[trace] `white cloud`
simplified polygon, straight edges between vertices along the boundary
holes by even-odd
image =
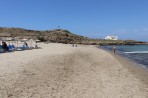
[[[125,29],[120,29],[113,31],[118,34],[118,33],[123,34],[125,34],[129,32]]]
[[[148,32],[148,28],[143,28],[143,31]]]
[[[130,30],[126,29],[122,29],[118,30],[115,31],[119,37],[119,38],[124,39],[131,39],[136,40],[147,41],[148,39],[148,28],[142,28],[138,29],[140,28],[136,29],[138,28]]]
[[[137,29],[134,29],[133,32],[135,33],[137,33],[141,30]]]

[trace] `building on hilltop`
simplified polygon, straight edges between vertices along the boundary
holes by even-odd
[[[118,37],[116,36],[109,36],[105,37],[105,40],[118,40]]]

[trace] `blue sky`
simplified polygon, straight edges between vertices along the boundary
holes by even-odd
[[[61,29],[67,29],[76,34],[77,34],[93,38],[103,38],[108,35],[116,35],[121,39],[131,39],[144,41],[148,41],[148,0],[0,0],[0,27],[16,27],[35,30],[47,30],[56,29],[59,25]]]

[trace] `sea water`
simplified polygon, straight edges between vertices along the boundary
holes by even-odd
[[[116,53],[124,56],[127,57],[135,62],[140,64],[143,65],[148,68],[148,45],[117,45],[115,46],[116,48]],[[112,51],[112,48],[113,46],[101,46],[101,48]]]

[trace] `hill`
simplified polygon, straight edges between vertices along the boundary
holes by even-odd
[[[28,30],[20,28],[2,28],[1,26],[0,31],[0,37],[17,37],[22,38],[26,37],[24,38],[35,39],[40,39],[44,41],[58,42],[61,43],[81,43],[82,40],[87,39],[82,36],[74,34],[67,30],[58,29],[52,30],[41,31],[33,30]]]
[[[119,40],[115,41],[109,40],[97,39],[93,39],[85,37],[80,35],[74,34],[67,30],[58,29],[52,30],[40,31],[34,30],[30,30],[19,28],[6,28],[0,27],[0,37],[16,37],[23,38],[34,39],[38,39],[42,41],[46,41],[58,43],[74,44],[78,44],[95,45],[124,45],[122,44],[127,45],[144,44],[148,44],[147,42],[138,41],[128,40]]]

